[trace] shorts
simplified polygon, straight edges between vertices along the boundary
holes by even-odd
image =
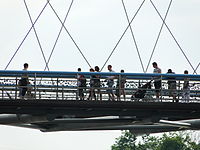
[[[107,84],[108,86],[107,93],[113,93],[113,89],[112,88],[114,84],[114,81],[112,80],[108,80]]]
[[[161,86],[161,80],[157,81],[154,81],[154,84],[156,93],[160,92]]]

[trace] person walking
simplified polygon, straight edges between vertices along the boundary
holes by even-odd
[[[78,74],[77,77],[77,83],[78,89],[78,93],[80,100],[84,100],[84,91],[86,87],[86,79],[84,75],[82,75]],[[81,68],[78,68],[78,72],[81,72]]]
[[[154,85],[156,94],[156,98],[159,99],[160,95],[161,84],[161,80],[160,77],[155,77],[154,80]],[[156,62],[153,62],[152,64],[154,69],[153,72],[153,73],[157,74],[161,73],[161,70],[158,66]]]
[[[182,98],[184,103],[185,101],[186,103],[189,102],[190,96],[189,80],[189,78],[184,78],[183,89]],[[188,70],[185,70],[184,73],[186,76],[188,74]]]
[[[24,99],[25,96],[28,88],[27,85],[29,84],[28,75],[25,71],[29,70],[28,69],[28,65],[29,67],[28,63],[24,63],[24,65],[22,66],[24,66],[23,70],[24,72],[21,77],[21,79],[20,79],[18,84],[19,86],[19,95],[20,99]]]
[[[109,99],[109,100],[113,100],[114,102],[115,98],[113,91],[114,80],[115,76],[110,76],[106,79],[108,87],[107,91]],[[108,67],[107,67],[109,72],[116,72],[112,69],[112,65],[108,65]]]
[[[172,99],[177,102],[179,101],[177,100],[176,99],[176,81],[175,77],[168,77],[168,82],[167,80],[169,95],[169,96],[174,98]],[[174,74],[176,73],[172,72],[172,69],[168,69],[167,75],[168,74]]]
[[[96,77],[94,81],[94,85],[95,89],[93,90],[97,90],[96,94],[97,92],[97,101],[99,96],[101,101],[102,99],[102,94],[100,89],[101,87],[100,75],[95,75],[95,77]],[[98,66],[95,66],[95,70],[96,72],[100,72],[100,70]]]

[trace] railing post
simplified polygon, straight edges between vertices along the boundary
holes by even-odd
[[[56,100],[58,100],[58,81],[59,81],[57,77],[57,85],[56,96]]]
[[[4,89],[5,87],[3,85],[2,92],[2,101],[4,97]]]
[[[79,96],[78,98],[79,92],[79,84],[78,86],[79,82],[78,80],[79,74],[77,72],[76,78],[77,84],[76,85],[77,89],[76,92],[77,90],[76,95],[76,100],[78,100]]]
[[[34,77],[34,94],[35,92],[34,96],[36,100],[37,89],[35,88],[37,88],[36,85],[36,80],[37,82],[36,78],[37,76],[35,72]]]
[[[16,81],[15,88],[15,101],[17,98],[17,89],[18,84],[17,80],[18,81],[16,76],[15,83]]]
[[[121,97],[120,99],[121,95],[121,73],[119,76],[119,94],[118,92],[119,96],[119,101],[121,101]]]
[[[180,90],[181,84],[180,86],[180,81],[179,79],[178,86],[178,99],[180,102]]]
[[[161,74],[161,90],[160,94],[161,92],[160,97],[162,103],[163,90],[162,86],[163,80],[163,76]]]
[[[62,84],[62,100],[64,100],[64,86]]]

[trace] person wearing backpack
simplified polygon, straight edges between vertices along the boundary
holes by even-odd
[[[19,97],[22,99],[24,99],[25,96],[27,91],[27,85],[29,84],[28,75],[27,73],[23,73],[21,79],[20,78],[18,85],[20,86],[19,90],[20,89],[19,93]],[[27,71],[28,69],[28,63],[26,63],[25,62],[23,71]]]

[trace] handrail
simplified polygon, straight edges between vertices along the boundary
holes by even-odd
[[[160,101],[173,101],[172,97],[170,97],[170,93],[172,92],[176,93],[176,98],[181,100],[181,95],[185,92],[183,89],[183,83],[186,78],[190,83],[190,89],[189,87],[190,95],[190,102],[193,101],[197,102],[200,101],[200,75],[173,74],[164,74],[142,73],[122,73],[100,72],[75,72],[53,71],[26,71],[4,70],[0,70],[0,99],[20,99],[18,96],[20,89],[25,88],[29,89],[29,91],[33,96],[29,97],[29,99],[45,99],[68,100],[79,100],[80,96],[80,92],[82,92],[85,100],[93,93],[97,95],[103,95],[103,100],[108,100],[108,90],[113,91],[117,100],[124,101],[126,96],[126,101],[153,101],[156,99],[155,94],[156,89],[154,87],[153,80],[161,78],[162,83],[162,87],[160,91]],[[17,85],[23,74],[27,74],[30,82],[32,83],[27,86],[21,86]],[[77,75],[83,75],[86,79],[86,86],[82,87],[78,85]],[[94,76],[98,76],[100,81],[101,86],[97,87],[92,87],[91,83]],[[145,90],[145,96],[142,98],[135,98],[134,93],[139,90]],[[169,89],[168,81],[175,80],[176,82],[176,86],[174,90]],[[109,76],[113,76],[114,78],[113,86],[109,87],[106,80]],[[141,87],[151,81],[152,88],[145,88]],[[120,82],[124,76],[126,78],[126,82],[123,87]],[[117,96],[117,92],[122,94],[123,90],[125,95],[121,97]]]
[[[77,76],[77,74],[90,76],[93,75],[101,75],[102,77],[111,76],[116,76],[123,75],[127,77],[129,79],[152,79],[152,77],[161,77],[161,75],[163,79],[166,79],[170,77],[175,77],[177,81],[178,80],[182,80],[185,78],[190,78],[190,80],[199,81],[200,81],[200,75],[190,74],[164,74],[146,73],[123,73],[105,72],[76,72],[58,71],[27,71],[9,70],[0,70],[0,77],[6,76],[15,77],[19,77],[23,74],[26,73],[30,75],[31,77],[37,74],[37,77],[48,77],[53,78],[62,77],[69,78]]]

